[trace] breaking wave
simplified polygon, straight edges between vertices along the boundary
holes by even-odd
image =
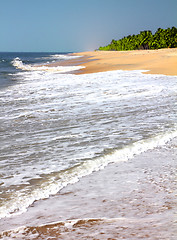
[[[51,72],[66,73],[79,70],[85,67],[83,66],[58,66],[54,67],[47,65],[38,65],[24,64],[20,58],[16,57],[12,62],[12,64],[15,68],[20,69],[26,71],[40,71]]]
[[[177,130],[173,131],[165,134],[164,135],[160,134],[154,137],[136,142],[121,149],[116,150],[109,154],[104,155],[103,157],[99,157],[95,159],[88,160],[84,162],[72,167],[54,174],[48,181],[43,183],[42,187],[34,189],[33,191],[27,194],[27,192],[19,192],[14,194],[13,198],[0,208],[0,218],[9,217],[20,214],[26,211],[27,209],[34,201],[42,199],[47,198],[52,195],[54,195],[69,184],[77,183],[81,178],[90,174],[95,171],[98,171],[105,168],[108,164],[112,163],[116,163],[122,161],[127,161],[140,154],[147,151],[164,145],[172,139],[177,137]]]

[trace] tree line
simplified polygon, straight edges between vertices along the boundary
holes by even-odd
[[[103,47],[99,47],[99,50],[111,51],[120,51],[131,50],[146,49],[150,49],[171,48],[176,48],[177,46],[177,30],[176,26],[171,28],[163,29],[162,28],[158,28],[154,35],[150,30],[146,31],[141,31],[139,34],[135,35],[130,35],[118,40],[113,39],[109,45]]]

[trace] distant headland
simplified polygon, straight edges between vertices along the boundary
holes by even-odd
[[[136,50],[151,49],[172,48],[177,48],[177,30],[176,26],[171,28],[163,29],[162,28],[158,28],[154,35],[150,30],[146,31],[141,31],[139,34],[135,35],[129,35],[126,37],[121,38],[123,39],[115,40],[113,39],[109,45],[103,47],[99,47],[99,50],[110,51],[117,51]]]

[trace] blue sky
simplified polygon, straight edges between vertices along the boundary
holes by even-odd
[[[118,39],[131,34],[136,34],[143,30],[150,30],[154,33],[157,28],[166,28],[174,26],[177,27],[177,0],[0,0],[0,27],[1,31],[0,44],[0,51],[40,51],[53,52],[78,51],[93,50],[99,47],[110,43],[112,39]]]

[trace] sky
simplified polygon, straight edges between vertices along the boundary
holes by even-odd
[[[146,30],[150,30],[154,33],[159,28],[177,27],[177,0],[0,0],[0,29],[1,33],[0,42],[0,51],[17,52],[77,52],[97,49],[110,43],[112,39],[117,40],[125,36],[133,34],[137,34],[141,31]]]

